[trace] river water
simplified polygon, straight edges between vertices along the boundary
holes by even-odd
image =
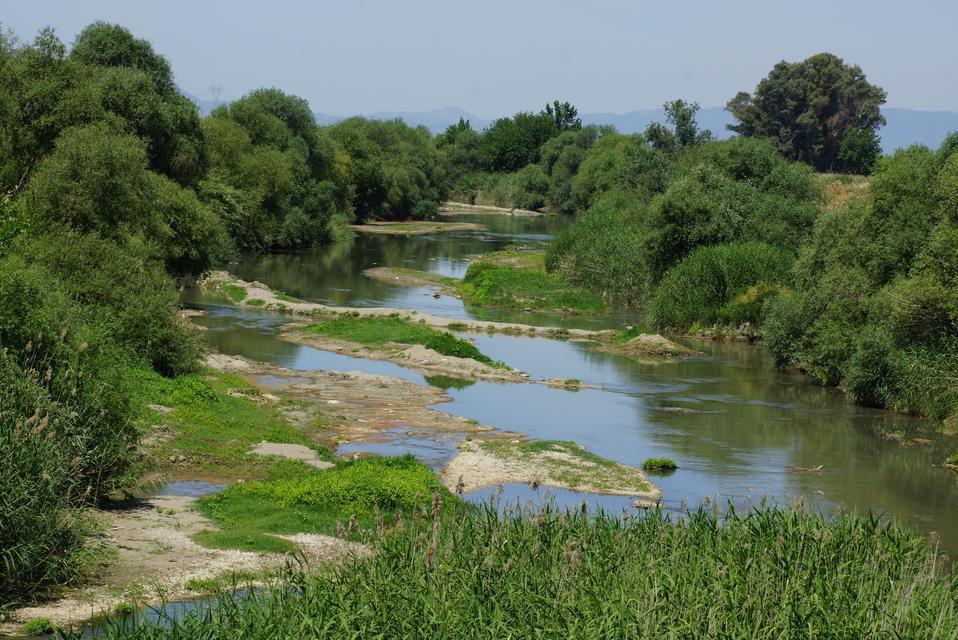
[[[719,503],[755,504],[764,499],[784,504],[799,497],[819,508],[870,511],[897,518],[921,531],[940,533],[945,549],[958,550],[958,476],[937,465],[958,447],[954,439],[937,437],[927,425],[903,415],[855,406],[838,391],[808,384],[799,373],[778,370],[761,347],[700,341],[684,343],[704,352],[703,357],[649,365],[594,350],[588,344],[540,338],[463,334],[474,340],[481,351],[537,378],[575,378],[595,387],[571,391],[536,385],[428,379],[392,363],[351,358],[277,340],[276,334],[285,317],[227,306],[222,300],[192,289],[184,293],[184,302],[210,310],[210,316],[197,319],[208,327],[207,337],[216,350],[298,369],[362,370],[444,387],[453,400],[436,408],[503,429],[521,431],[535,438],[574,440],[596,454],[638,467],[647,457],[673,457],[681,468],[672,474],[651,478],[662,488],[665,507],[694,506],[706,500]],[[529,218],[491,215],[461,218],[486,225],[488,230],[417,236],[359,236],[353,241],[309,252],[247,256],[227,268],[239,278],[259,281],[295,297],[328,304],[359,307],[384,306],[420,310],[453,318],[511,321],[537,325],[591,328],[622,327],[630,321],[626,316],[586,318],[472,307],[450,296],[435,297],[431,288],[403,288],[365,277],[361,271],[372,266],[408,267],[461,278],[472,257],[511,246],[534,248],[544,245],[567,221],[558,217]],[[411,451],[433,467],[442,467],[455,451],[455,442],[398,429],[389,432],[387,442],[345,444],[340,453],[359,451],[388,454]],[[510,485],[500,490],[507,499],[539,501],[548,495],[561,503],[574,504],[584,499],[606,509],[630,508],[628,499]],[[795,472],[788,467],[818,468],[821,472]],[[472,499],[486,499],[493,490],[473,493]],[[915,438],[932,440],[930,444],[912,443]]]

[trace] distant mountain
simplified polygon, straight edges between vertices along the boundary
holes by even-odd
[[[958,130],[958,112],[944,111],[926,111],[896,108],[882,108],[887,124],[879,132],[885,154],[915,144],[922,144],[934,149],[938,147],[947,135]],[[459,107],[449,106],[427,111],[418,112],[404,111],[385,111],[363,114],[367,118],[381,120],[400,119],[412,126],[424,126],[434,134],[442,133],[448,125],[457,123],[461,117],[471,122],[474,129],[481,130],[491,124],[492,119],[481,118]],[[621,114],[609,113],[588,113],[580,115],[584,124],[612,125],[621,133],[641,133],[651,122],[664,122],[665,117],[662,109],[651,109],[634,111]],[[711,130],[718,139],[725,139],[733,135],[725,126],[734,122],[730,114],[721,107],[701,108],[697,117],[700,127]],[[216,107],[229,101],[222,100],[203,100],[181,90],[184,96],[192,100],[205,116]],[[332,124],[348,117],[315,112],[317,122],[324,125]]]
[[[208,100],[202,99],[185,91],[180,89],[181,94],[196,104],[201,114],[205,116],[210,114],[212,110],[221,105],[226,104],[230,101],[226,100]]]

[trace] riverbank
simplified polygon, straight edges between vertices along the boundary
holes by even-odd
[[[424,221],[412,220],[408,221],[379,221],[350,225],[351,229],[359,233],[369,234],[411,236],[416,235],[425,235],[435,233],[444,233],[456,231],[481,231],[487,228],[483,225],[475,223],[456,222]]]

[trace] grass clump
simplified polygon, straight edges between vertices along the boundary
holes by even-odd
[[[956,453],[951,455],[947,458],[945,462],[950,465],[958,466],[958,453]]]
[[[392,343],[411,345],[421,345],[443,355],[471,359],[494,367],[505,368],[504,364],[493,360],[479,351],[473,344],[448,332],[441,331],[419,323],[414,323],[394,315],[374,317],[341,317],[336,319],[322,321],[307,327],[306,331],[341,340],[379,347]]]
[[[649,458],[645,460],[642,466],[643,469],[651,471],[669,471],[677,469],[677,464],[672,458],[657,458]]]
[[[380,511],[409,513],[431,501],[434,493],[445,495],[451,504],[452,498],[439,482],[434,473],[410,455],[399,457],[371,458],[341,463],[335,468],[320,472],[309,471],[273,480],[238,484],[201,501],[201,511],[220,525],[220,530],[203,532],[196,537],[199,543],[220,548],[283,552],[296,549],[293,543],[270,534],[321,533],[327,534],[342,533],[342,524],[351,521],[349,533],[361,537],[361,530],[377,526],[376,513]]]
[[[328,574],[282,583],[244,599],[241,606],[225,595],[209,609],[133,629],[117,624],[107,637],[151,639],[196,637],[222,639],[379,637],[383,638],[638,638],[700,637],[765,639],[792,638],[948,638],[958,633],[954,588],[921,537],[871,518],[825,517],[796,510],[766,508],[745,514],[716,515],[704,509],[686,514],[678,521],[655,509],[629,519],[608,515],[593,516],[547,508],[536,514],[487,507],[470,510],[454,522],[417,514],[382,538],[377,553],[332,569]]]
[[[246,289],[240,285],[233,283],[227,283],[222,286],[222,288],[225,294],[234,302],[239,303],[245,299],[247,295]]]
[[[608,310],[600,297],[591,292],[572,285],[557,277],[545,272],[542,253],[525,256],[520,252],[511,251],[485,256],[471,264],[459,288],[464,299],[475,304],[499,307],[589,313],[602,313]]]
[[[36,617],[29,620],[23,625],[22,629],[25,634],[32,635],[46,635],[55,633],[58,629],[54,623],[49,618],[43,617]]]

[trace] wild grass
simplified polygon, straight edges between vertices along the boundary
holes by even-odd
[[[309,326],[304,330],[332,338],[372,346],[381,347],[389,343],[424,346],[444,355],[470,359],[495,367],[506,367],[501,363],[493,360],[481,352],[471,343],[448,332],[441,331],[420,323],[415,323],[401,318],[397,315],[376,317],[345,316],[335,319],[322,321]]]
[[[491,505],[444,517],[417,513],[379,538],[378,552],[314,577],[297,576],[236,600],[225,594],[209,610],[142,626],[119,625],[105,633],[108,638],[203,638],[207,639],[316,638],[738,638],[761,639],[798,638],[953,638],[958,631],[954,583],[923,538],[874,518],[826,517],[797,510],[764,507],[753,512],[722,515],[703,509],[677,517],[653,510],[631,518],[544,509],[538,513],[501,512]]]
[[[243,301],[247,297],[247,292],[245,288],[239,285],[232,283],[226,283],[222,287],[227,296],[233,301],[238,303]]]
[[[793,257],[788,251],[761,243],[750,242],[701,247],[693,251],[667,273],[657,287],[650,305],[650,318],[655,325],[684,330],[696,323],[707,326],[717,322],[735,324],[758,321],[765,299],[778,293],[789,280]]]
[[[368,538],[372,529],[388,526],[382,519],[384,511],[394,527],[398,511],[410,515],[418,508],[430,504],[433,494],[444,495],[449,509],[459,503],[442,486],[430,470],[411,456],[401,457],[379,457],[339,463],[335,468],[323,471],[307,470],[272,480],[238,484],[201,501],[201,511],[219,525],[219,529],[204,532],[195,537],[197,541],[208,546],[256,551],[286,552],[295,550],[296,545],[273,534],[319,533],[330,535],[340,533],[352,539]]]
[[[668,471],[677,469],[677,465],[673,459],[669,458],[648,458],[643,463],[642,468],[651,471]]]
[[[131,372],[144,403],[169,406],[174,410],[165,417],[172,435],[155,454],[155,464],[163,468],[168,455],[186,455],[190,466],[209,475],[222,475],[231,479],[263,477],[273,465],[261,456],[248,455],[248,450],[262,441],[305,445],[315,450],[321,459],[336,460],[329,449],[317,443],[315,436],[322,433],[321,416],[312,421],[313,433],[307,429],[293,427],[282,412],[290,400],[269,400],[239,376],[209,371],[166,379],[150,372]]]
[[[523,255],[523,252],[507,251],[487,255],[471,264],[459,289],[464,300],[479,305],[512,308],[583,313],[602,313],[608,310],[600,297],[591,292],[572,285],[556,276],[546,273],[543,254]]]

